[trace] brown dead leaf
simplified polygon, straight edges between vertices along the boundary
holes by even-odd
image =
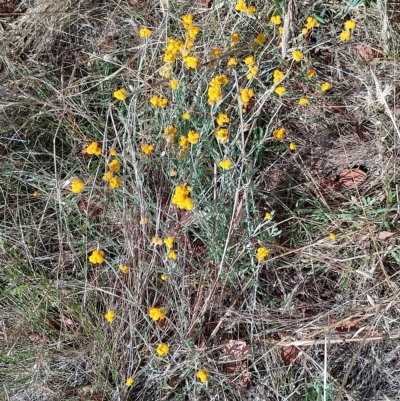
[[[43,344],[47,341],[38,333],[34,332],[35,333],[30,333],[28,337],[31,342],[37,345],[42,344]]]
[[[351,169],[345,169],[339,174],[339,178],[337,182],[339,186],[343,187],[348,188],[354,187],[359,185],[366,180],[367,176],[367,175],[364,171],[359,168],[353,168]]]
[[[384,53],[367,45],[363,45],[359,44],[354,47],[355,51],[360,57],[362,60],[366,61],[370,61],[378,58],[382,58],[384,55]]]
[[[293,345],[288,345],[290,346],[283,346],[281,352],[281,357],[285,364],[286,365],[290,365],[299,361],[298,358],[300,351],[297,347]]]
[[[348,322],[348,324],[341,326],[336,327],[335,330],[338,332],[343,332],[341,333],[349,332],[353,332],[359,330],[361,326],[361,319],[353,319]],[[331,321],[331,323],[335,323],[335,320],[337,319],[332,318]]]
[[[381,231],[378,235],[378,239],[381,240],[386,240],[386,239],[391,237],[397,233],[398,232]]]
[[[220,358],[226,362],[237,361],[247,359],[250,354],[251,346],[244,341],[238,340],[226,340],[222,348],[222,352],[224,355]]]

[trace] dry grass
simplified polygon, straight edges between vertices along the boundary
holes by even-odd
[[[159,1],[151,2],[0,2],[0,214],[0,370],[2,399],[13,400],[370,400],[400,400],[399,292],[398,193],[397,156],[400,141],[397,62],[400,37],[398,3],[365,1],[317,2],[253,1],[258,10],[253,18],[234,11],[234,1],[188,2]],[[178,61],[174,73],[181,83],[174,93],[158,73],[168,37],[184,38],[181,16],[190,12],[201,29],[194,52],[201,62],[196,70],[187,70]],[[180,158],[177,147],[167,147],[161,132],[169,123],[178,126],[178,138],[191,128],[200,133],[200,142]],[[193,186],[194,211],[184,212],[170,205],[174,189],[180,182]],[[207,103],[207,88],[212,76],[227,73],[229,79],[222,102],[212,109]],[[122,187],[111,191],[102,180],[112,149],[117,149]],[[259,75],[248,83],[242,60],[252,52],[253,39],[262,32],[267,42],[255,52]],[[231,115],[229,142],[223,145],[215,140],[214,120],[220,111]],[[152,246],[152,236],[163,238],[173,235],[179,260],[167,259],[165,246]],[[272,73],[276,69],[284,70],[286,93],[281,99],[273,92]],[[244,112],[238,100],[238,88],[253,87],[256,101]],[[352,18],[358,23],[349,43],[338,40],[344,21]],[[284,58],[275,26],[269,20],[272,14],[281,14],[286,25],[283,37]],[[320,25],[304,37],[300,32],[309,14],[319,18]],[[149,106],[149,97],[155,94],[170,98],[165,110]],[[164,307],[166,318],[154,323],[147,314],[150,306]],[[105,250],[105,262],[97,266],[87,262],[93,249]],[[88,157],[83,150],[94,140],[102,146],[103,155]],[[254,256],[261,245],[271,250],[267,262],[259,264]],[[344,178],[344,171],[357,169],[363,178],[355,185]],[[111,98],[114,90],[124,87],[131,94],[124,103]],[[73,176],[85,182],[85,190],[75,195],[70,189]],[[248,345],[246,357],[225,356],[229,340],[239,354]],[[225,64],[233,54],[241,64],[228,74]],[[306,59],[294,64],[290,55],[293,49],[300,48]],[[159,358],[155,350],[162,341],[170,346],[169,354]],[[149,39],[139,38],[138,30],[145,25],[154,31]],[[152,143],[156,149],[149,157],[139,150],[143,143]],[[206,385],[194,376],[200,368],[209,371]],[[224,158],[232,159],[233,167],[225,172],[217,164]],[[243,40],[234,48],[229,47],[232,33],[238,32]],[[271,132],[285,126],[285,140],[277,141]],[[223,57],[210,63],[210,52],[219,46]],[[103,315],[111,308],[117,315],[109,324]],[[331,82],[332,89],[324,94],[319,88],[323,82]],[[308,106],[297,105],[301,96],[308,96]],[[118,271],[120,263],[130,267],[127,275]],[[192,114],[190,121],[180,119],[184,110]],[[135,379],[132,387],[124,385],[130,375]],[[311,67],[317,72],[313,79],[306,76]],[[295,151],[288,150],[290,141],[299,145]],[[272,220],[264,221],[265,212],[272,212]]]

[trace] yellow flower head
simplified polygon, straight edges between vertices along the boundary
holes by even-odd
[[[228,68],[233,67],[231,66],[237,65],[237,59],[233,57],[232,57],[230,58],[229,59],[227,65]]]
[[[298,105],[305,105],[309,103],[309,100],[305,97],[301,98],[300,98],[298,103],[300,104]]]
[[[158,355],[162,357],[166,355],[169,351],[169,347],[168,345],[164,343],[160,343],[157,348],[156,351]]]
[[[254,95],[254,91],[252,89],[244,88],[245,89],[240,89],[241,102],[245,104],[247,104]]]
[[[182,149],[184,151],[188,150],[189,146],[189,142],[188,137],[184,136],[181,136],[179,140],[179,145]]]
[[[352,20],[347,20],[344,25],[346,31],[347,30],[354,30],[356,27],[356,21]]]
[[[104,258],[105,252],[101,250],[93,250],[91,255],[89,257],[89,261],[93,264],[100,264],[104,262]]]
[[[279,15],[273,15],[275,16],[271,16],[270,20],[273,24],[280,25],[282,23],[281,16]]]
[[[247,12],[248,9],[245,0],[238,0],[237,5],[236,3],[235,9],[236,11]]]
[[[281,140],[283,140],[285,135],[285,129],[283,128],[281,128],[273,131],[273,135],[276,139]]]
[[[162,108],[166,106],[168,102],[168,99],[166,98],[161,98],[155,95],[150,98],[150,103],[155,107],[162,107]]]
[[[316,72],[314,71],[316,70],[311,69],[306,73],[308,74],[306,74],[308,78],[310,78],[314,77]]]
[[[115,172],[119,172],[120,170],[120,165],[118,160],[117,159],[113,159],[109,164],[109,169]]]
[[[231,37],[231,42],[236,43],[240,41],[240,39],[241,39],[239,34],[237,33],[233,33]]]
[[[165,274],[163,274],[160,276],[161,280],[166,281],[168,280],[168,275],[164,273]]]
[[[292,141],[289,145],[289,149],[292,151],[293,151],[297,148],[297,144],[293,142]]]
[[[244,61],[247,66],[251,66],[255,64],[256,62],[253,55],[250,55],[246,57]]]
[[[179,184],[175,189],[174,195],[172,199],[171,203],[178,206],[181,209],[187,210],[191,210],[193,209],[193,205],[192,201],[190,197],[190,187],[185,186],[184,184]]]
[[[221,55],[221,50],[220,48],[216,48],[212,50],[212,52],[213,56],[218,57]]]
[[[285,87],[281,86],[277,86],[279,87],[276,87],[274,91],[277,95],[281,97],[285,92],[286,91]]]
[[[112,156],[116,156],[117,154],[117,150],[113,149],[110,150],[110,155]]]
[[[302,28],[302,33],[305,37],[308,33],[310,31],[306,28]]]
[[[109,188],[114,189],[119,188],[119,187],[122,183],[121,179],[117,177],[112,177],[109,181]]]
[[[247,13],[251,16],[256,12],[256,8],[255,6],[251,6],[247,8]]]
[[[216,119],[218,126],[222,126],[229,123],[230,121],[230,119],[227,114],[221,113],[220,113]]]
[[[227,159],[219,162],[219,166],[225,170],[229,170],[231,166],[232,163],[231,160]]]
[[[228,141],[228,134],[229,136],[228,129],[226,128],[219,128],[215,130],[215,134],[219,142],[224,143]]]
[[[330,233],[329,236],[330,240],[334,241],[335,239],[336,241],[336,234],[334,233]]]
[[[161,319],[161,320],[165,318],[165,313],[163,309],[161,308],[154,307],[150,307],[149,310],[149,316],[153,321],[157,321]]]
[[[206,383],[207,381],[207,374],[208,374],[207,370],[203,369],[204,370],[200,370],[196,372],[196,378],[198,378],[201,382],[202,383]]]
[[[134,381],[135,380],[131,377],[128,377],[125,384],[126,384],[127,387],[129,387],[133,385]]]
[[[318,26],[318,24],[317,20],[310,16],[308,17],[307,18],[306,23],[305,25],[308,30],[312,29],[314,27]]]
[[[139,31],[140,38],[141,37],[147,37],[151,36],[152,32],[150,29],[146,28],[141,28]]]
[[[271,220],[272,218],[272,217],[271,213],[267,212],[266,213],[264,217],[265,220]]]
[[[166,238],[163,241],[166,246],[170,249],[174,248],[173,247],[174,241],[172,237],[170,236]]]
[[[188,29],[191,24],[192,26],[193,20],[193,15],[189,14],[185,15],[184,14],[181,18],[183,25],[185,29]]]
[[[76,178],[72,180],[71,185],[71,190],[73,193],[77,193],[81,192],[84,188],[84,183],[77,178]]]
[[[181,117],[183,118],[181,119],[188,120],[191,118],[191,117],[189,113],[188,112],[184,112],[186,113],[183,113]]]
[[[169,258],[175,260],[177,260],[177,256],[178,257],[176,252],[174,250],[170,250],[167,255],[168,257]]]
[[[294,50],[292,53],[292,55],[293,59],[297,62],[301,61],[303,58],[304,57],[302,52],[298,50]]]
[[[321,88],[321,91],[325,92],[329,90],[330,88],[331,90],[331,86],[329,82],[326,82],[322,84],[320,90]]]
[[[188,56],[184,58],[184,63],[186,67],[195,69],[196,67],[197,69],[198,62],[198,58],[195,56]]]
[[[126,96],[127,92],[126,89],[122,88],[113,92],[113,97],[117,99],[118,100],[122,101],[126,100]]]
[[[188,133],[187,137],[189,142],[192,144],[197,144],[199,140],[199,134],[192,130],[191,129]]]
[[[102,177],[104,181],[110,181],[113,177],[113,175],[112,171],[108,171],[102,176],[104,177]]]
[[[195,39],[198,34],[199,34],[200,30],[201,29],[197,26],[190,26],[188,29],[188,34],[190,39]]]
[[[152,244],[157,245],[162,245],[163,242],[162,239],[161,239],[157,237],[153,237],[152,240]]]
[[[154,150],[154,146],[151,144],[143,144],[141,147],[142,152],[147,155],[148,155]]]
[[[178,79],[174,79],[169,82],[170,84],[170,86],[172,90],[176,90],[178,86],[179,81]]]
[[[163,135],[166,139],[168,141],[172,141],[175,137],[177,133],[177,128],[172,125],[170,125],[165,128],[164,127]]]
[[[123,274],[127,274],[129,271],[129,267],[125,265],[121,265],[123,264],[119,265],[119,269]]]
[[[114,320],[115,315],[115,311],[113,310],[108,310],[106,314],[104,316],[106,320],[110,323]]]
[[[97,142],[92,142],[86,149],[86,153],[90,155],[99,155],[102,153],[102,149],[98,144]]]
[[[282,36],[284,28],[283,26],[279,26],[277,30],[277,32],[278,36]]]
[[[256,257],[260,264],[264,262],[266,257],[268,257],[269,253],[270,253],[269,250],[264,247],[259,247],[257,250]]]
[[[273,82],[276,83],[280,82],[283,78],[284,78],[285,74],[279,70],[274,70],[273,75]]]
[[[348,31],[342,31],[340,35],[340,40],[344,42],[349,41],[349,40],[351,36],[350,32]]]

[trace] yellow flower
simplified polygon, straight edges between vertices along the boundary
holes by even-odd
[[[169,82],[170,84],[170,88],[171,86],[172,90],[176,90],[178,86],[179,81],[177,80],[179,79],[174,79]]]
[[[140,38],[141,37],[147,37],[151,36],[152,32],[150,29],[146,28],[141,28],[139,31]]]
[[[348,30],[354,30],[356,27],[356,21],[352,20],[347,20],[344,25],[345,29]]]
[[[303,28],[302,31],[302,33],[304,36],[308,34],[309,30],[307,28]]]
[[[35,197],[39,196],[38,195],[38,191],[34,191],[32,195]]]
[[[192,26],[193,20],[193,15],[189,14],[185,15],[184,14],[181,18],[183,25],[185,29],[188,29],[191,24]]]
[[[114,177],[109,180],[109,188],[115,189],[119,187],[120,186],[122,182],[120,178],[116,177]]]
[[[273,75],[273,82],[276,83],[280,82],[283,78],[284,78],[285,74],[279,70],[274,70]]]
[[[146,217],[142,217],[139,222],[140,225],[146,225],[148,222],[148,218]]]
[[[86,149],[86,153],[90,155],[99,155],[102,153],[102,149],[98,144],[97,142],[92,142]]]
[[[199,134],[192,130],[191,129],[188,133],[187,137],[188,141],[192,144],[197,144],[199,140]]]
[[[175,260],[177,260],[177,256],[178,257],[175,251],[174,250],[170,250],[167,255],[168,257],[169,258]]]
[[[240,41],[240,39],[241,39],[239,34],[237,33],[233,33],[231,37],[231,42],[232,42],[236,43]]]
[[[330,233],[329,236],[330,240],[334,241],[335,239],[336,241],[336,237],[335,233]]]
[[[278,36],[282,36],[284,28],[283,26],[279,26],[277,30],[277,32]]]
[[[216,119],[218,126],[222,126],[229,123],[230,121],[230,119],[227,114],[221,113],[220,113]]]
[[[254,98],[254,91],[251,89],[246,88],[244,89],[240,89],[240,94],[242,103],[248,103],[253,96]]]
[[[235,7],[235,10],[245,12],[247,12],[247,5],[245,1],[243,0],[238,0],[238,1]]]
[[[127,387],[129,387],[133,385],[134,381],[135,380],[131,377],[128,377],[125,384],[126,384]]]
[[[272,219],[272,215],[268,212],[267,211],[264,217],[265,220],[271,220]]]
[[[225,170],[229,170],[231,166],[232,163],[231,160],[227,159],[219,162],[219,166]]]
[[[114,320],[115,315],[115,311],[113,310],[108,310],[106,314],[104,316],[106,320],[110,323]]]
[[[246,57],[244,61],[247,66],[251,66],[255,64],[256,62],[253,55],[250,55]]]
[[[315,73],[315,70],[312,69],[308,71],[306,75],[307,75],[308,78],[310,78],[314,77]]]
[[[119,172],[120,170],[120,165],[118,160],[117,159],[113,159],[109,164],[109,169],[115,172]]]
[[[170,125],[165,128],[164,127],[163,135],[166,139],[167,141],[171,141],[175,138],[177,131],[176,127],[172,126],[174,125]]]
[[[179,141],[179,145],[185,152],[189,147],[189,141],[187,137],[185,136],[181,136]]]
[[[162,239],[161,239],[157,237],[153,237],[152,240],[152,244],[157,245],[162,245],[163,242]]]
[[[200,28],[196,26],[191,26],[188,28],[188,32],[189,38],[194,39],[195,39],[198,34],[199,34],[200,30]]]
[[[221,143],[227,142],[228,138],[228,129],[226,128],[219,128],[215,130],[215,132],[216,136],[219,142],[223,142]]]
[[[261,34],[258,34],[253,43],[253,48],[255,51],[260,44],[264,44],[266,41],[265,35],[263,33],[259,33]]]
[[[186,113],[183,113],[181,117],[183,118],[181,119],[188,120],[192,117],[191,116],[188,112],[184,112]]]
[[[168,101],[169,100],[165,98],[161,98],[155,95],[150,98],[150,103],[155,107],[164,107],[167,105]]]
[[[166,355],[169,351],[169,347],[168,345],[164,343],[160,343],[157,348],[156,351],[158,355],[162,357]]]
[[[276,87],[274,91],[277,95],[281,97],[285,92],[286,91],[285,87],[281,86],[277,86],[279,87]]]
[[[113,97],[117,99],[118,100],[124,101],[126,99],[126,95],[127,93],[126,89],[122,88],[113,92]]]
[[[276,139],[281,140],[283,140],[285,135],[285,129],[283,128],[281,128],[273,131],[273,135]]]
[[[305,25],[308,30],[313,28],[314,27],[318,26],[318,24],[317,20],[310,16],[311,17],[307,17],[306,23]]]
[[[84,188],[84,183],[77,178],[76,178],[72,180],[71,185],[71,190],[73,193],[77,193],[81,192]]]
[[[188,210],[192,210],[193,208],[193,204],[191,199],[189,196],[190,191],[190,187],[187,187],[183,184],[179,184],[175,189],[174,195],[172,199],[171,203],[178,206],[181,209]]]
[[[160,276],[161,280],[166,281],[168,280],[168,278],[167,274],[163,273],[165,274],[163,274]]]
[[[350,32],[348,31],[342,31],[340,35],[340,40],[344,42],[349,40],[351,36]]]
[[[204,370],[198,370],[200,371],[196,372],[196,378],[198,378],[201,382],[202,383],[208,382],[207,381],[207,374],[208,374],[207,370],[203,369]]]
[[[212,50],[212,54],[216,57],[219,57],[221,54],[221,49],[219,48],[214,49]]]
[[[127,274],[129,271],[129,267],[125,265],[121,265],[123,264],[119,265],[119,269],[123,274]]]
[[[104,258],[105,252],[101,250],[93,250],[91,255],[89,257],[89,261],[93,264],[100,264],[104,262]]]
[[[103,175],[102,179],[105,181],[109,181],[113,178],[113,174],[112,171],[108,171]]]
[[[329,90],[330,88],[331,90],[331,86],[329,82],[326,82],[322,84],[320,90],[321,88],[321,91],[325,92]]]
[[[229,59],[227,65],[228,68],[233,67],[231,66],[237,65],[237,59],[233,57],[232,57],[230,58]]]
[[[149,316],[153,321],[157,321],[165,318],[165,314],[163,308],[151,307],[149,309]]]
[[[264,247],[259,247],[257,250],[256,257],[260,264],[264,262],[266,257],[268,257],[269,253],[270,253],[269,250]]]
[[[292,141],[289,145],[289,149],[292,151],[293,151],[297,148],[297,144],[293,142]]]
[[[300,98],[298,103],[300,104],[298,105],[305,105],[309,103],[309,100],[307,98],[303,97],[304,98]]]
[[[184,58],[184,62],[186,66],[186,67],[195,69],[196,67],[197,69],[198,59],[196,56],[188,56]]]
[[[295,61],[298,62],[302,60],[304,56],[303,57],[303,53],[298,50],[294,50],[292,53],[292,56]]]
[[[143,144],[141,147],[142,152],[147,155],[148,155],[154,150],[154,146],[151,144]]]
[[[273,24],[280,25],[282,23],[281,16],[279,15],[274,15],[276,16],[271,16],[270,20]]]
[[[172,237],[170,236],[166,238],[163,241],[166,246],[170,249],[174,248],[173,247],[174,241]]]
[[[116,156],[117,155],[117,151],[115,149],[111,149],[110,151],[110,155],[112,156]]]
[[[249,8],[248,6],[247,12],[251,17],[256,11],[256,7],[254,6],[250,6]]]

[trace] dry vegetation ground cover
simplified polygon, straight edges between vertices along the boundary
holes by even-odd
[[[400,30],[400,3],[396,0],[297,1],[169,0],[106,0],[100,1],[0,0],[0,395],[5,400],[400,400],[399,200],[397,163],[400,154],[398,61]]]

